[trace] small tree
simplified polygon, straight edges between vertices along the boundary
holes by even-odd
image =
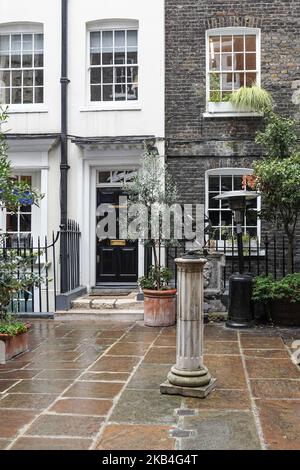
[[[299,219],[300,209],[300,155],[294,155],[285,159],[273,158],[268,158],[254,163],[254,174],[251,178],[250,185],[261,193],[262,201],[262,208],[261,216],[266,220],[275,223],[277,228],[283,228],[288,240],[288,246],[287,267],[288,273],[292,273],[293,253],[293,249],[296,226]]]
[[[256,134],[256,142],[264,147],[266,151],[266,156],[272,158],[286,158],[294,154],[297,150],[297,145],[298,139],[296,131],[296,122],[292,119],[279,115],[272,111],[267,112],[265,119],[266,123],[265,130]]]
[[[162,246],[173,245],[177,242],[172,238],[168,239],[164,238],[164,230],[161,218],[158,221],[154,213],[153,208],[166,207],[171,207],[178,199],[177,187],[173,179],[168,170],[167,165],[162,162],[162,158],[157,155],[146,143],[140,167],[132,181],[124,187],[128,195],[128,211],[130,214],[130,209],[141,205],[144,210],[142,218],[145,226],[147,227],[144,233],[140,233],[140,237],[146,246],[150,246],[153,254],[154,263],[146,277],[141,280],[142,287],[153,287],[158,290],[165,288],[170,279],[170,274],[166,268],[160,266],[158,253],[160,252]],[[155,238],[152,237],[154,225],[158,223],[157,232],[158,236]],[[132,238],[130,232],[128,238]]]
[[[22,290],[26,290],[42,280],[39,276],[31,272],[32,254],[26,254],[22,249],[22,256],[15,250],[11,249],[7,250],[5,247],[5,236],[0,234],[0,245],[4,246],[0,250],[0,321],[7,320],[6,309],[13,295]],[[7,146],[4,135],[1,131],[1,124],[5,123],[7,119],[7,113],[0,110],[0,210],[8,209],[12,212],[15,212],[19,206],[38,204],[41,196],[38,192],[33,190],[29,185],[24,182],[18,182],[13,177],[11,164],[7,157]]]

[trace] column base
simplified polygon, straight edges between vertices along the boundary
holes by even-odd
[[[163,394],[178,395],[202,398],[205,398],[215,387],[216,383],[216,379],[212,378],[206,366],[199,370],[192,371],[186,370],[180,370],[173,366],[167,377],[167,381],[160,386],[160,392]]]
[[[210,382],[208,385],[200,387],[189,387],[177,386],[173,385],[168,381],[160,385],[160,393],[162,394],[175,395],[179,395],[183,396],[203,399],[207,397],[214,389],[216,386],[217,379],[211,378]]]

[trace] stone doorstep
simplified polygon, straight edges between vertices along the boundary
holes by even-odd
[[[84,297],[76,299],[72,303],[72,309],[81,310],[87,309],[104,310],[143,310],[143,302],[137,301],[136,296],[133,298],[129,296],[125,298],[115,297],[96,297]]]
[[[107,310],[85,309],[72,309],[69,311],[57,311],[55,315],[55,320],[65,321],[76,320],[83,320],[87,321],[95,320],[118,321],[122,322],[123,321],[128,322],[143,321],[144,317],[144,310],[117,310],[113,309]]]

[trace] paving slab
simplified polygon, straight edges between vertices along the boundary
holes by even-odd
[[[90,447],[93,441],[89,439],[85,439],[81,438],[77,439],[71,438],[66,439],[62,438],[54,438],[32,437],[22,437],[17,439],[11,449],[14,450],[59,450],[88,450]]]
[[[251,379],[250,382],[253,396],[256,398],[272,398],[278,399],[282,398],[291,399],[300,399],[300,380],[276,379],[271,379],[267,380],[263,379]]]
[[[256,400],[257,407],[258,407],[260,420],[265,440],[267,444],[267,448],[271,450],[299,450],[300,446],[300,400],[282,400]]]
[[[77,382],[70,387],[63,395],[65,397],[71,397],[94,398],[113,398],[118,395],[123,387],[123,383],[109,382],[91,382],[83,381],[81,382]]]
[[[95,438],[103,422],[103,418],[99,417],[81,416],[59,415],[53,415],[47,414],[39,417],[27,430],[25,434],[28,436],[50,436],[57,437],[65,436]]]
[[[180,450],[259,450],[261,447],[254,420],[252,413],[248,412],[202,411],[199,415],[192,417],[183,417],[184,429],[192,431],[190,438],[181,438]]]
[[[175,445],[175,439],[170,437],[171,427],[166,426],[140,425],[127,425],[110,424],[106,428],[99,443],[96,448],[99,450],[173,450]]]
[[[24,394],[21,393],[9,394],[4,397],[0,402],[0,411],[1,409],[0,416],[3,408],[10,409],[37,410],[43,410],[49,406],[50,404],[54,402],[58,395],[37,393],[33,394],[27,393]]]
[[[160,394],[159,390],[125,390],[117,403],[111,416],[109,421],[116,423],[154,424],[158,424],[162,425],[169,424],[175,424],[176,422],[175,409],[179,408],[181,404],[181,398],[176,396],[172,397]]]
[[[49,410],[49,412],[54,412],[60,414],[90,415],[91,416],[103,416],[107,415],[113,405],[113,401],[109,400],[90,399],[76,398],[65,398],[57,401]]]
[[[0,430],[0,438],[12,438],[16,436],[24,426],[30,423],[36,416],[38,412],[29,411],[5,409],[1,409]]]
[[[162,364],[154,364],[142,363],[137,370],[127,385],[127,389],[150,389],[159,390],[160,384],[166,380],[168,372],[170,371],[170,366]]]

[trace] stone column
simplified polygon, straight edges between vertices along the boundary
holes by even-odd
[[[177,358],[176,365],[172,367],[167,377],[167,381],[160,386],[160,390],[162,394],[172,394],[204,398],[212,391],[215,386],[216,380],[212,378],[208,370],[203,363],[203,301],[204,297],[203,288],[203,268],[207,259],[188,256],[185,258],[175,259],[178,269],[178,289],[177,312]]]

